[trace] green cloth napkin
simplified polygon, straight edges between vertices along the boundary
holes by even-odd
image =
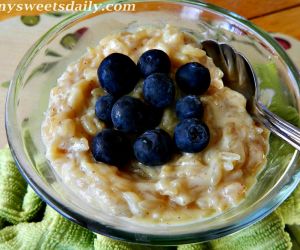
[[[89,231],[65,219],[54,210],[48,206],[45,207],[39,198],[25,182],[16,167],[11,157],[9,148],[0,150],[0,250],[33,249],[69,249],[122,250],[127,250],[168,249],[163,247],[154,247],[134,245],[114,240],[100,235],[96,235]],[[285,224],[290,224],[299,223],[300,211],[300,185],[282,206],[269,216],[260,222],[244,230],[226,237],[206,243],[190,245],[185,245],[177,247],[178,250],[197,250],[208,249],[233,250],[237,249],[241,250],[260,249],[291,249],[292,245],[290,236],[285,230]]]
[[[145,250],[149,249],[158,250],[168,250],[168,247],[155,247],[138,245],[126,243],[95,234],[65,219],[50,207],[45,205],[34,192],[26,183],[17,169],[12,158],[8,148],[0,149],[0,250],[13,250],[20,249],[24,250],[41,249],[46,250],[50,249],[73,250],[81,249],[108,250]],[[233,234],[210,242],[178,246],[177,250],[254,250],[271,250],[273,249],[284,250],[293,248],[293,250],[300,249],[300,186],[298,186],[291,196],[273,213],[261,221],[243,230]],[[282,92],[279,82],[279,77],[273,63],[256,67],[262,85],[264,89],[273,89],[276,93],[269,108],[287,120],[291,121],[295,124],[299,124],[299,116],[296,110],[287,103],[285,98],[282,97]],[[272,145],[274,145],[283,157],[293,152],[293,148],[283,143],[278,138],[272,137]],[[284,103],[285,109],[280,108]]]

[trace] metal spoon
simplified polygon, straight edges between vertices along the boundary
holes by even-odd
[[[202,47],[206,52],[208,56],[212,58],[216,66],[220,68],[223,71],[224,75],[223,79],[224,85],[244,95],[247,101],[246,107],[249,114],[256,118],[261,122],[272,132],[300,151],[300,129],[282,119],[275,114],[268,110],[266,106],[261,103],[258,98],[257,91],[258,88],[257,79],[253,70],[250,64],[244,56],[234,50],[230,45],[222,43],[218,43],[212,40],[207,40],[202,42]]]

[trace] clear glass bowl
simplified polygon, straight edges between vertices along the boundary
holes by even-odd
[[[88,12],[71,15],[50,30],[36,42],[23,58],[16,71],[8,93],[6,108],[6,127],[9,144],[14,157],[21,172],[31,186],[40,196],[46,202],[65,217],[95,232],[115,238],[132,242],[161,245],[171,245],[211,240],[237,231],[265,217],[287,198],[299,182],[299,154],[292,149],[289,154],[283,156],[276,153],[286,146],[283,142],[278,143],[275,151],[269,153],[267,165],[259,176],[258,181],[243,203],[236,207],[220,215],[187,225],[156,225],[142,226],[105,214],[99,214],[96,209],[82,202],[79,197],[62,184],[45,158],[45,150],[42,143],[40,129],[43,113],[47,108],[50,90],[56,83],[57,78],[61,75],[68,65],[84,54],[86,47],[96,45],[101,38],[110,33],[143,25],[149,25],[162,26],[167,23],[174,25],[194,34],[200,41],[204,39],[213,39],[229,43],[248,58],[252,65],[273,62],[279,72],[284,93],[290,104],[298,110],[300,106],[299,91],[299,78],[295,67],[281,47],[267,34],[240,16],[215,6],[195,1],[122,1],[128,3],[136,3],[136,12],[108,12],[102,11],[95,13]],[[60,41],[66,34],[74,34],[66,36],[74,46],[72,50],[61,47]],[[49,51],[54,51],[60,53],[62,57],[49,57]]]

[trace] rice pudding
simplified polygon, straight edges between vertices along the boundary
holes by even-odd
[[[222,80],[223,73],[206,54],[201,48],[200,43],[188,34],[174,27],[168,25],[163,28],[142,27],[134,32],[123,32],[110,35],[102,39],[96,47],[87,49],[86,54],[73,64],[69,65],[57,82],[57,86],[51,90],[49,104],[42,126],[42,135],[46,150],[46,157],[60,178],[85,201],[102,211],[137,221],[142,220],[151,223],[184,223],[215,215],[238,205],[246,196],[248,191],[255,183],[257,174],[265,164],[268,151],[268,131],[260,124],[253,120],[246,110],[246,99],[240,94],[224,86]],[[95,116],[95,102],[101,96],[106,94],[97,77],[97,69],[104,58],[115,52],[127,55],[136,63],[141,54],[150,49],[160,49],[167,53],[171,61],[171,78],[180,66],[190,62],[197,62],[205,66],[209,71],[211,79],[210,86],[206,93],[199,97],[204,105],[203,121],[207,124],[210,132],[210,140],[208,146],[200,153],[186,153],[174,154],[171,160],[161,166],[149,167],[133,159],[123,169],[100,162],[96,162],[91,152],[91,139],[108,126]],[[173,135],[177,120],[173,105],[165,109],[159,127]],[[129,95],[143,100],[142,87],[143,81],[140,81]],[[177,87],[176,98],[180,95]]]

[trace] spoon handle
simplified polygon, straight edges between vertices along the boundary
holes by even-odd
[[[258,115],[265,126],[272,132],[287,142],[299,151],[300,151],[300,129],[293,125],[282,119],[278,116],[270,111],[262,104],[261,103],[257,103],[256,108]]]

